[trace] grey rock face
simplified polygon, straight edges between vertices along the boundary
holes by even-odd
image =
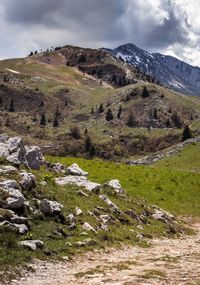
[[[111,187],[114,191],[115,193],[120,194],[124,193],[124,191],[121,185],[119,180],[115,179],[113,180],[111,180],[104,184],[106,186],[107,186]]]
[[[0,174],[8,174],[17,173],[17,169],[15,167],[11,166],[1,166],[0,169]]]
[[[84,176],[75,176],[69,175],[71,176],[67,176],[58,178],[55,179],[56,184],[60,186],[69,185],[69,184],[74,185],[72,184],[76,185],[80,187],[84,187],[86,189],[90,191],[98,191],[101,185],[97,183],[91,182]]]
[[[33,169],[39,169],[44,160],[41,152],[39,148],[35,146],[34,146],[30,148],[24,146],[22,138],[18,137],[10,138],[9,137],[5,135],[1,135],[0,142],[0,157],[4,158],[11,163],[17,166],[21,165],[22,164],[29,167]]]
[[[52,201],[45,199],[41,201],[41,206],[40,204],[41,210],[42,213],[51,215],[58,214],[60,213],[63,207],[64,206],[59,203],[55,201]]]
[[[34,146],[30,148],[26,148],[26,155],[25,155],[28,165],[31,169],[37,170],[41,168],[40,167],[43,162],[43,158],[40,148],[36,146]]]
[[[23,241],[20,241],[18,244],[24,247],[34,251],[38,249],[38,248],[42,248],[44,247],[44,243],[42,241],[38,240],[27,240]]]
[[[89,232],[91,231],[96,233],[96,230],[88,223],[86,221],[83,225],[83,229],[86,231],[90,231]]]
[[[101,195],[99,196],[101,200],[102,200],[115,211],[118,212],[120,212],[119,208],[107,197],[105,195]]]
[[[27,226],[24,224],[14,224],[7,221],[3,221],[5,222],[0,223],[0,227],[6,228],[12,231],[17,232],[20,234],[25,234],[28,230]]]
[[[35,176],[31,173],[26,173],[28,172],[24,171],[20,173],[20,175],[22,178],[19,183],[21,187],[23,190],[27,190],[27,191],[32,189],[32,188],[36,186],[36,180]]]
[[[88,172],[83,171],[78,165],[78,164],[75,163],[73,164],[69,167],[67,169],[67,174],[78,176],[88,176]]]
[[[5,188],[2,190],[8,197],[5,199],[3,207],[8,209],[15,210],[20,208],[24,205],[25,199],[24,195],[20,192],[20,190],[12,188]]]

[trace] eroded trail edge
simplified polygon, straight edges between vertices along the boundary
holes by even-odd
[[[101,251],[88,252],[82,256],[75,257],[73,261],[60,263],[37,262],[32,266],[35,270],[35,273],[27,273],[19,280],[13,280],[11,284],[16,285],[77,285],[82,284],[86,285],[103,284],[126,285],[149,284],[154,285],[171,284],[175,285],[186,284],[196,284],[200,278],[200,222],[191,225],[197,234],[190,236],[184,236],[178,239],[155,239],[150,241],[151,247],[147,248],[135,247],[126,247],[118,249],[108,249]]]

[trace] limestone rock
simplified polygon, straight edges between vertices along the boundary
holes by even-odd
[[[58,214],[60,213],[63,207],[63,205],[55,201],[52,201],[45,199],[41,201],[41,203],[40,208],[41,206],[41,211],[42,213],[51,215]]]
[[[84,187],[86,189],[90,191],[95,192],[99,190],[101,185],[100,184],[88,181],[86,177],[84,176],[75,176],[69,175],[71,176],[67,176],[58,178],[55,179],[56,184],[60,186],[69,185],[76,185],[80,187]]]
[[[44,162],[43,156],[39,147],[35,146],[28,148],[27,146],[26,150],[26,154],[25,156],[29,167],[32,169],[36,170],[40,169],[41,164],[42,166],[43,160]]]
[[[87,194],[81,190],[78,190],[77,193],[78,195],[84,197],[88,197],[88,194]]]
[[[17,189],[11,188],[5,188],[2,190],[8,197],[5,199],[4,204],[4,208],[9,208],[7,209],[15,210],[20,208],[24,205],[25,199],[24,195]]]
[[[108,198],[104,195],[101,195],[99,196],[101,200],[102,200],[115,211],[118,212],[120,212],[119,208]]]
[[[10,222],[16,224],[26,224],[28,221],[28,219],[24,217],[16,215],[14,215],[10,218]]]
[[[38,248],[42,248],[44,247],[44,243],[42,241],[38,240],[27,240],[23,241],[20,241],[18,244],[24,247],[34,251],[38,249]]]
[[[96,231],[89,223],[85,222],[83,225],[83,229],[86,231],[92,232],[91,231],[95,233],[96,233]]]
[[[174,216],[172,214],[165,211],[161,209],[155,209],[154,213],[152,214],[152,218],[156,220],[159,220],[165,223],[167,223],[171,222],[175,220]]]
[[[5,222],[0,223],[0,227],[3,227],[15,232],[19,233],[20,234],[25,234],[28,230],[27,226],[24,224],[13,224],[8,221],[3,221]]]
[[[115,179],[113,180],[111,180],[104,184],[106,186],[108,186],[112,188],[117,194],[121,194],[125,192],[124,191],[121,185],[119,180]]]
[[[53,169],[54,171],[59,173],[60,172],[64,172],[64,168],[65,168],[63,164],[59,163],[57,163],[53,165]]]
[[[17,169],[15,167],[11,166],[1,166],[0,169],[0,174],[10,174],[17,173]]]
[[[79,216],[83,214],[83,211],[79,208],[77,206],[76,211],[76,216]]]
[[[88,172],[83,171],[75,162],[74,164],[73,164],[69,167],[67,169],[67,174],[78,176],[86,176],[84,177],[88,176]]]
[[[14,180],[5,180],[1,182],[0,183],[0,187],[5,188],[10,188],[19,189],[19,187],[18,183]]]
[[[31,173],[27,173],[26,171],[22,171],[24,172],[20,173],[20,175],[22,178],[20,182],[19,183],[23,190],[29,191],[30,190],[34,187],[36,186],[36,180],[35,176]]]

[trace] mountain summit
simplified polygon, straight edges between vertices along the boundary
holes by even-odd
[[[160,82],[164,86],[172,89],[179,92],[192,95],[200,95],[200,68],[188,64],[174,57],[157,53],[150,53],[144,50],[139,48],[133,44],[129,43],[129,44],[122,45],[114,49],[109,51],[116,56],[121,58],[125,61],[130,64],[138,67],[140,71],[155,78],[155,80]]]

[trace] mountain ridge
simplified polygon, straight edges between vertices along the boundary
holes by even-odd
[[[150,76],[154,77],[156,81],[161,83],[163,86],[185,94],[199,96],[200,94],[199,90],[200,86],[200,68],[196,66],[193,66],[172,56],[168,55],[164,55],[160,53],[151,53],[142,49],[131,43],[127,43],[129,44],[122,45],[114,49],[106,49],[110,52],[117,57],[122,59],[126,62],[136,67],[143,73]]]

